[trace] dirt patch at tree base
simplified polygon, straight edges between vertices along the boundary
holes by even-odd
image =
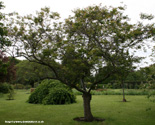
[[[123,99],[123,102],[127,102],[127,100],[125,99]]]
[[[83,117],[77,117],[73,119],[73,120],[81,122],[93,122],[94,121],[101,122],[105,121],[105,119],[94,117],[93,121],[89,121],[87,120]]]

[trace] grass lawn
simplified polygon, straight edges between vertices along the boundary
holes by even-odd
[[[105,121],[103,122],[96,122],[88,123],[73,121],[73,118],[83,116],[83,103],[82,98],[79,94],[77,97],[77,103],[66,105],[48,105],[30,104],[26,102],[29,96],[28,91],[24,90],[18,90],[17,92],[16,90],[15,100],[6,100],[7,96],[0,97],[0,125],[4,125],[6,120],[7,121],[44,121],[44,125],[155,125],[155,103],[149,101],[146,96],[126,96],[126,98],[128,102],[121,102],[122,98],[122,95],[93,95],[92,98],[91,106],[92,108],[92,112],[95,117],[100,117],[105,119]]]

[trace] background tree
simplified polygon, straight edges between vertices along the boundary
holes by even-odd
[[[47,79],[52,76],[52,72],[50,71],[48,67],[41,65],[37,63],[29,62],[28,60],[24,60],[22,61],[16,65],[17,71],[16,73],[17,77],[15,82],[18,83],[26,85],[32,85],[30,86],[34,87],[34,83],[37,82],[39,82],[44,79]]]
[[[16,76],[16,69],[14,65],[15,64],[11,62],[7,56],[6,58],[6,55],[4,53],[0,52],[0,83],[7,82],[12,82],[10,81],[15,80]]]
[[[48,7],[41,10],[41,12],[37,12],[36,16],[30,15],[22,18],[18,18],[16,25],[7,25],[15,27],[10,27],[10,36],[16,36],[15,39],[19,42],[21,53],[20,51],[20,55],[23,56],[30,61],[38,63],[47,66],[52,71],[54,75],[49,77],[51,79],[56,79],[69,86],[78,90],[83,93],[84,109],[84,117],[80,120],[91,121],[95,120],[91,112],[90,102],[92,97],[90,93],[92,89],[96,84],[100,83],[108,78],[113,74],[118,71],[118,68],[128,63],[128,57],[133,58],[135,57],[133,53],[128,54],[131,48],[133,49],[137,46],[136,50],[141,45],[143,40],[148,38],[147,26],[143,26],[141,23],[135,24],[130,24],[128,17],[123,15],[124,8],[122,7],[115,8],[111,7],[110,8],[99,6],[93,6],[82,9],[78,9],[74,11],[74,16],[67,18],[64,23],[58,21],[59,17],[58,13],[51,13]],[[105,71],[103,77],[97,78],[97,72],[98,74],[100,69]],[[90,88],[86,88],[87,81],[91,82]]]
[[[155,88],[155,64],[154,64],[152,65],[151,65],[147,67],[142,68],[138,71],[136,72],[139,72],[141,75],[141,83],[143,83],[144,88],[146,88],[151,89],[152,87],[152,89]]]
[[[125,81],[130,73],[133,71],[134,71],[135,67],[134,66],[133,67],[134,63],[138,63],[140,60],[140,58],[136,57],[137,58],[133,57],[130,57],[129,53],[126,54],[128,55],[123,54],[124,57],[125,55],[125,60],[120,60],[119,63],[120,63],[118,68],[117,66],[117,71],[116,75],[118,79],[121,83],[121,84],[123,91],[123,102],[126,102],[127,101],[125,97]]]

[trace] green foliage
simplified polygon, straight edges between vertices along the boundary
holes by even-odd
[[[141,13],[140,18],[143,19],[152,20],[154,17],[155,16],[151,14],[149,15],[150,14]]]
[[[49,77],[53,75],[52,74],[49,68],[47,67],[36,63],[30,62],[28,60],[24,60],[20,62],[15,66],[17,67],[17,71],[16,73],[17,77],[15,81],[16,83],[20,83],[26,85],[30,85],[34,87],[35,87],[35,83],[38,82],[42,81],[41,80]]]
[[[110,89],[114,87],[111,85],[113,84],[109,83],[104,87]]]
[[[33,87],[30,85],[25,85],[25,89],[29,89]]]
[[[3,23],[2,24],[4,17],[5,19],[5,14],[4,14],[0,12],[0,48],[1,50],[4,49],[5,46],[10,46],[11,44],[12,43],[8,40],[7,36],[8,34],[7,26],[6,28]],[[0,1],[0,10],[4,8],[3,2]]]
[[[149,35],[145,29],[149,28],[149,26],[144,26],[140,23],[134,24],[130,24],[128,16],[123,15],[124,7],[109,7],[98,5],[100,6],[92,6],[82,9],[78,9],[74,11],[74,16],[67,18],[64,23],[57,21],[59,19],[59,15],[56,13],[52,13],[49,8],[44,8],[34,16],[30,15],[22,17],[20,15],[16,20],[14,17],[14,22],[20,27],[18,28],[8,24],[8,28],[12,29],[10,34],[16,35],[16,41],[18,41],[24,46],[21,46],[21,55],[26,57],[31,61],[36,62],[40,64],[45,65],[53,72],[52,76],[56,79],[60,80],[74,88],[78,87],[80,91],[85,91],[88,82],[93,83],[88,86],[92,89],[96,84],[104,81],[112,74],[117,70],[120,74],[124,74],[130,71],[132,67],[133,62],[138,62],[140,58],[138,58],[133,54],[129,52],[131,48],[136,51],[138,46],[143,45],[142,39],[148,39]],[[97,77],[97,73],[102,76],[103,73],[103,77]],[[99,72],[100,69],[103,72]],[[94,75],[94,71],[96,72]]]
[[[43,100],[43,104],[47,105],[48,104],[68,104],[76,102],[75,101],[75,96],[72,91],[65,88],[54,88],[50,89],[48,96],[46,96]]]
[[[22,84],[15,84],[14,87],[14,89],[25,89],[25,86]]]
[[[120,82],[116,82],[114,83],[113,84],[113,89],[117,89],[121,88],[121,86]]]
[[[155,82],[154,84],[150,84],[149,89],[155,89]]]
[[[58,81],[54,80],[43,80],[41,83],[30,96],[28,102],[31,103],[50,104],[61,104],[59,103],[63,104],[76,102],[75,101],[75,97],[70,89],[66,86]]]
[[[12,82],[16,77],[16,69],[14,63],[10,60],[12,59],[9,59],[1,50],[0,53],[0,83],[7,82]]]
[[[1,84],[0,85],[0,93],[4,93],[4,94],[8,93],[13,90],[13,89],[12,85],[11,85],[7,83],[3,83]]]
[[[14,100],[14,96],[15,94],[14,90],[9,89],[8,100]]]
[[[123,95],[123,91],[120,89],[100,89],[98,90],[92,90],[91,93],[93,95]],[[126,89],[125,91],[125,95],[151,95],[152,92],[152,96],[155,95],[154,90],[152,90],[146,89],[148,90],[142,89]],[[77,91],[78,90],[73,90],[74,94],[77,95],[82,95],[82,93]]]
[[[136,85],[138,89],[139,87],[142,88],[151,88],[149,89],[153,88],[152,89],[154,88],[155,80],[155,64],[154,64],[152,65],[151,65],[147,67],[145,67],[133,72],[131,72],[127,78],[127,81],[130,82],[138,83],[138,85]]]
[[[149,99],[154,102],[155,102],[155,90],[149,93],[148,94],[147,96],[148,98]]]

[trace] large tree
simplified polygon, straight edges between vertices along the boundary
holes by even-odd
[[[3,52],[0,52],[0,83],[8,82],[12,82],[12,80],[15,80],[16,76],[16,70],[15,66],[13,62],[11,62],[11,58],[10,60]]]
[[[83,93],[84,111],[84,116],[83,120],[87,121],[91,121],[95,120],[91,112],[90,102],[92,98],[90,93],[93,87],[97,84],[105,80],[115,73],[120,69],[126,67],[129,61],[136,59],[133,52],[132,54],[129,49],[138,49],[141,44],[143,40],[148,38],[148,30],[149,26],[143,26],[142,23],[134,24],[129,24],[129,18],[123,14],[124,8],[122,7],[115,8],[111,7],[93,6],[82,9],[78,9],[74,11],[74,16],[70,17],[63,22],[60,22],[58,13],[51,13],[49,8],[41,9],[41,12],[37,12],[36,16],[30,15],[22,18],[18,18],[17,24],[13,25],[9,25],[10,27],[10,32],[11,36],[16,36],[10,39],[19,42],[18,54],[24,57],[30,61],[38,63],[47,66],[55,74],[49,78],[56,79],[69,86],[78,90]],[[99,70],[104,72],[104,77],[98,77]],[[86,88],[87,82],[92,82],[90,88]],[[11,26],[15,26],[12,29]]]

